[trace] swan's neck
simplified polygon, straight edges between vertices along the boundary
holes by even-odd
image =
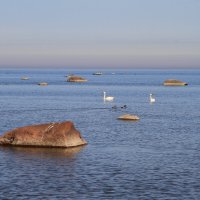
[[[104,91],[104,100],[106,97],[106,93]]]

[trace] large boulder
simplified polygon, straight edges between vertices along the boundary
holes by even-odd
[[[64,121],[66,122],[56,123],[51,123],[36,125],[27,126],[14,129],[10,131],[5,133],[1,136],[0,137],[0,145],[22,146],[27,146],[48,147],[73,147],[87,144],[87,143],[81,136],[80,131],[76,130],[72,122],[68,121]]]
[[[67,80],[67,82],[87,82],[88,80],[82,77],[78,76],[69,76]]]
[[[188,83],[177,80],[171,79],[164,81],[163,85],[166,86],[184,86],[188,85]]]

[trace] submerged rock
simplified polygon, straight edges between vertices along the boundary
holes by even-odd
[[[67,82],[87,82],[88,80],[82,77],[78,76],[69,76],[67,80]]]
[[[188,83],[177,80],[171,79],[164,81],[163,85],[166,86],[184,86],[188,85]]]
[[[68,121],[64,121],[66,122],[56,123],[49,123],[45,124],[33,125],[17,128],[8,132],[4,133],[0,138],[0,145],[21,146],[26,146],[47,147],[73,147],[87,144],[87,143],[81,136],[80,131],[76,130],[72,122]]]
[[[140,118],[139,117],[135,115],[126,114],[124,115],[123,115],[117,118],[117,119],[122,120],[139,120]]]

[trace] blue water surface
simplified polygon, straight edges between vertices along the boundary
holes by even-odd
[[[99,76],[92,75],[96,70],[43,69],[0,69],[0,134],[17,127],[34,124],[71,120],[87,141],[87,146],[72,149],[16,148],[0,147],[0,199],[143,199],[181,199],[200,199],[200,111],[200,70],[120,70],[100,70],[104,74]],[[178,79],[190,83],[185,87],[166,87],[161,84],[167,79]],[[65,76],[70,74],[79,75],[88,79],[87,83],[68,83]],[[118,116],[129,113],[140,116],[140,120],[136,122],[116,120]],[[103,102],[103,90],[109,95],[115,97],[114,102]],[[149,103],[149,93],[155,94],[156,101],[153,105]],[[38,86],[38,82],[48,82],[48,86],[44,87]],[[19,80],[24,76],[28,76],[30,80]],[[120,109],[122,105],[127,105],[127,109]],[[115,104],[119,109],[111,109]]]

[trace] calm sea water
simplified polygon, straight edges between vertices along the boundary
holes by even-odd
[[[95,70],[28,69],[0,69],[0,134],[16,127],[34,124],[59,121],[72,120],[77,128],[88,142],[87,146],[69,149],[52,149],[16,148],[0,147],[0,199],[143,199],[200,199],[200,103],[200,70],[134,70],[130,71],[116,70],[102,71],[104,75],[98,76],[91,75]],[[190,83],[185,87],[163,87],[161,82],[170,78],[179,79]],[[90,80],[86,83],[73,83],[65,82],[67,74],[80,75]],[[126,113],[138,115],[141,119],[137,122],[129,122],[117,120],[118,116]],[[111,103],[103,103],[103,91],[106,91],[108,95],[115,96],[115,101]],[[149,93],[155,94],[156,103],[149,104]],[[50,83],[47,87],[41,87],[36,84],[43,81]],[[112,106],[120,107],[127,104],[127,109],[120,109],[113,110]],[[25,81],[19,80],[23,76],[29,76],[29,80]]]

